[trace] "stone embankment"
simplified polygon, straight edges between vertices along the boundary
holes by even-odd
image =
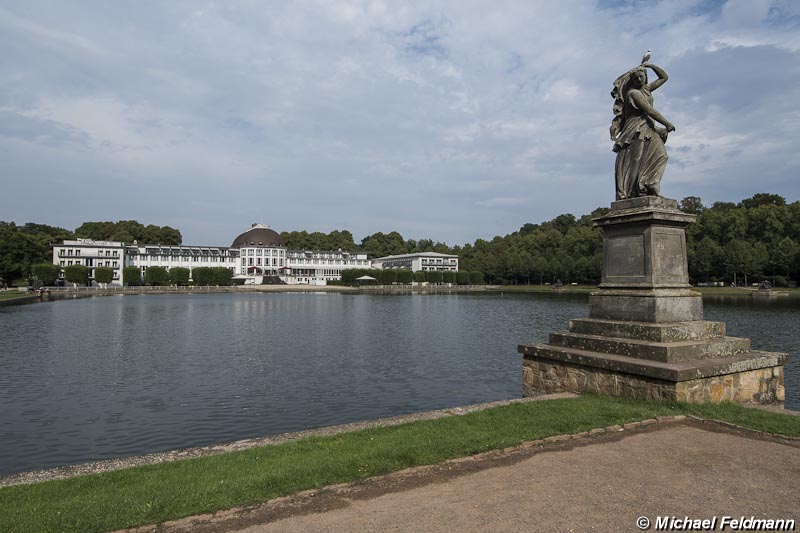
[[[393,294],[482,292],[492,287],[482,285],[470,286],[439,286],[377,285],[357,287],[334,285],[317,286],[313,285],[249,285],[245,286],[167,286],[163,287],[151,286],[123,287],[85,287],[69,288],[61,287],[49,288],[41,293],[35,292],[14,299],[0,300],[0,305],[12,305],[101,296],[157,294],[198,294],[231,293],[318,292],[345,293]]]

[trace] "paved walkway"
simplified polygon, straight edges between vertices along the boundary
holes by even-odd
[[[724,430],[713,424],[686,422],[656,425],[513,451],[385,476],[365,483],[337,486],[332,489],[280,499],[256,507],[172,523],[167,530],[270,532],[358,531],[640,531],[635,522],[642,515],[654,523],[658,516],[701,519],[726,516],[797,520],[800,530],[800,443],[761,438],[751,432]]]

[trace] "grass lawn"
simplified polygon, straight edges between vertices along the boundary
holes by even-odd
[[[19,292],[15,290],[9,290],[7,291],[0,291],[0,300],[6,300],[25,297],[31,296],[36,293]]]
[[[434,464],[447,459],[505,447],[553,435],[568,434],[665,415],[689,414],[729,421],[746,427],[800,437],[800,418],[732,405],[693,405],[627,401],[594,396],[584,396],[579,398],[514,404],[458,416],[323,437],[312,437],[294,442],[213,456],[134,468],[120,471],[0,489],[0,531],[94,531],[115,529],[157,522],[262,501],[302,490],[361,479],[419,465]]]

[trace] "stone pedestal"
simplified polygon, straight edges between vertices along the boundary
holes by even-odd
[[[698,402],[731,402],[780,403],[784,397],[783,365],[788,355],[751,350],[749,339],[725,336],[725,323],[703,321],[702,295],[690,289],[684,228],[696,218],[677,210],[677,201],[660,197],[642,197],[612,203],[610,213],[593,221],[604,231],[602,274],[600,288],[589,297],[589,318],[570,320],[568,332],[551,334],[548,344],[519,345],[518,351],[523,354],[523,389],[526,396],[557,392],[592,392],[613,396]]]

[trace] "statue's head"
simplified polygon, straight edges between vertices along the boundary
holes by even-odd
[[[645,68],[641,67],[637,67],[631,71],[630,81],[632,88],[637,88],[644,87],[647,83],[647,72]]]

